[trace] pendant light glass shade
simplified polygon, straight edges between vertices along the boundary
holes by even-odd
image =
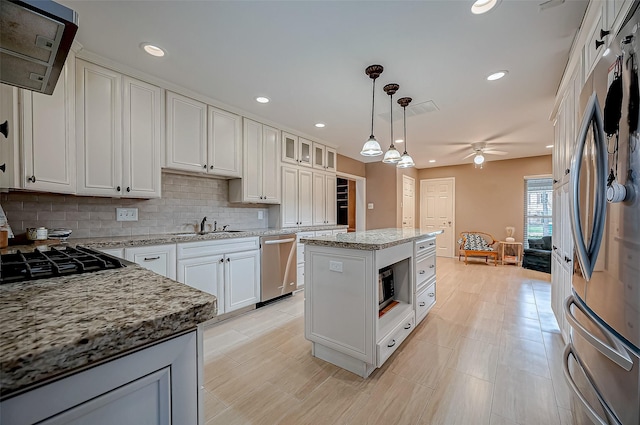
[[[393,144],[394,137],[393,136],[393,96],[397,91],[400,85],[392,83],[384,86],[384,90],[390,97],[390,102],[391,106],[390,113],[390,121],[391,143],[389,148],[385,154],[382,162],[394,164],[400,161],[401,156]]]
[[[368,140],[364,145],[360,153],[363,156],[372,157],[381,155],[383,152],[373,133],[374,125],[374,116],[375,94],[375,81],[383,71],[384,68],[380,65],[372,65],[366,68],[365,73],[373,80],[372,99],[371,128],[371,134]]]
[[[410,168],[415,166],[414,162],[411,156],[407,152],[406,147],[407,149],[406,121],[406,108],[412,100],[410,97],[406,97],[398,99],[398,103],[403,107],[403,122],[405,149],[397,165],[398,168]]]
[[[478,153],[474,158],[474,163],[479,165],[483,163],[485,160],[484,156],[480,153]]]

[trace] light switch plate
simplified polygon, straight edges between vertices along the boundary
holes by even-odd
[[[138,208],[116,208],[116,221],[138,221]]]
[[[373,208],[374,210],[374,204],[372,203],[368,203],[368,207],[367,205],[368,209],[372,210]]]
[[[338,261],[330,261],[329,263],[329,267],[330,271],[333,271],[342,273],[343,271],[343,263]]]

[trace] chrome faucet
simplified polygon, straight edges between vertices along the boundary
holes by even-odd
[[[204,233],[205,231],[205,223],[207,219],[206,215],[202,220],[200,224],[200,233]]]

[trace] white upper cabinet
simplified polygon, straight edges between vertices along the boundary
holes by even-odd
[[[243,147],[244,155],[242,179],[237,179],[229,181],[229,198],[231,202],[258,203],[280,203],[280,151],[279,130],[245,118],[243,129]]]
[[[161,197],[161,89],[157,87],[125,76],[123,82],[124,87],[123,100],[123,196],[129,196],[139,198],[146,198]]]
[[[71,52],[69,57],[52,95],[46,95],[25,90],[21,90],[21,113],[23,160],[23,178],[22,187],[26,189],[59,193],[76,193],[76,155],[74,118],[75,106],[75,65]]]
[[[207,154],[207,104],[195,100],[172,92],[166,91],[166,166],[173,169],[197,172],[206,172]]]
[[[76,101],[77,193],[83,195],[118,197],[154,198],[160,196],[161,96],[161,89],[143,82],[129,78],[111,70],[78,59],[76,63]]]
[[[312,204],[313,212],[313,225],[319,225],[336,224],[337,220],[336,213],[336,189],[337,179],[335,175],[329,173],[313,172],[313,200]]]
[[[203,173],[226,177],[241,177],[241,117],[187,97],[167,91],[166,124],[167,129],[166,146],[166,168]]]
[[[337,177],[333,174],[327,174],[326,177],[326,186],[325,197],[326,211],[325,216],[326,224],[335,225],[337,222]]]
[[[77,59],[76,66],[76,121],[78,180],[77,193],[85,195],[108,196],[122,196],[122,123],[121,78],[120,74],[102,67]]]
[[[281,226],[286,227],[307,226],[313,224],[313,186],[312,177],[313,173],[309,170],[301,168],[282,166],[282,201],[280,210],[281,212]]]
[[[336,150],[327,146],[325,149],[325,167],[326,171],[335,173],[337,170],[337,154]]]
[[[209,106],[208,109],[208,172],[215,175],[231,177],[241,177],[241,158],[242,154],[241,137],[242,128],[240,116]]]
[[[282,162],[304,166],[308,167],[312,167],[312,148],[313,142],[289,133],[283,132],[282,135],[282,156],[281,158]]]
[[[326,154],[326,147],[319,143],[313,142],[313,168],[325,170],[326,168],[325,158]]]

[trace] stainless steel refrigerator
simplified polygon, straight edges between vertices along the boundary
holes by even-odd
[[[640,156],[640,90],[638,82],[638,69],[640,65],[640,13],[636,2],[620,32],[610,46],[610,51],[600,59],[581,92],[580,105],[584,117],[575,146],[570,172],[570,212],[575,251],[574,272],[572,282],[572,294],[565,302],[565,315],[571,326],[570,339],[564,353],[565,375],[581,412],[597,424],[640,425]]]

